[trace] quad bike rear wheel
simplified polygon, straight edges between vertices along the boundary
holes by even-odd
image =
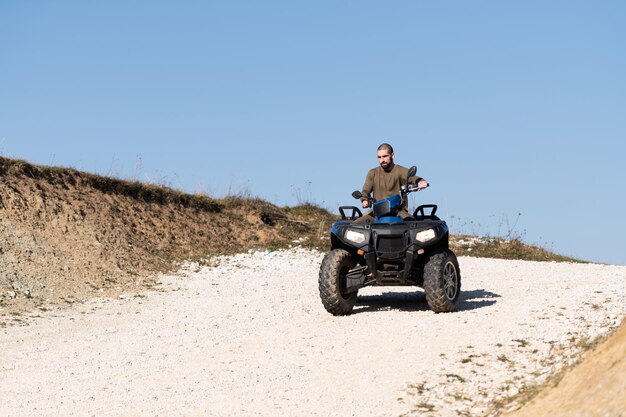
[[[429,308],[437,313],[458,311],[458,307],[461,289],[461,276],[457,258],[451,250],[446,250],[432,255],[424,267],[424,290],[426,294],[426,298]]]
[[[350,269],[354,268],[356,263],[348,251],[341,249],[334,249],[326,254],[322,262],[319,275],[319,289],[321,300],[326,310],[330,313],[337,316],[349,314],[352,310],[356,301],[358,291],[346,292],[346,275]]]

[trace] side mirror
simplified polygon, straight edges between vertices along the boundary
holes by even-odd
[[[415,166],[411,166],[408,171],[408,178],[415,176],[417,171],[417,167]]]
[[[362,193],[359,191],[354,191],[352,194],[353,198],[358,199],[362,198]]]

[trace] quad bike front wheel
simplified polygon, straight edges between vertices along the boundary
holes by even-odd
[[[321,264],[319,276],[319,289],[321,300],[326,310],[330,313],[337,316],[350,314],[355,304],[358,291],[346,292],[346,275],[350,269],[354,268],[356,263],[348,251],[341,249],[334,249],[326,254]]]
[[[430,309],[437,313],[458,311],[458,307],[461,289],[461,276],[457,258],[451,250],[446,250],[432,255],[424,267],[424,290],[426,294],[426,299]]]

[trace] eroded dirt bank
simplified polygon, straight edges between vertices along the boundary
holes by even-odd
[[[617,332],[594,350],[587,353],[581,363],[567,372],[561,381],[554,387],[547,388],[536,398],[523,408],[513,413],[507,415],[507,417],[523,417],[527,416],[542,417],[621,417],[626,416],[626,324],[622,324]]]
[[[47,313],[27,326],[4,328],[0,334],[0,396],[3,400],[2,416],[110,415],[115,416],[238,416],[242,415],[381,416],[478,416],[490,412],[493,402],[540,382],[563,365],[574,361],[586,341],[618,325],[626,305],[626,267],[460,258],[464,289],[460,313],[436,314],[429,311],[421,291],[390,288],[362,290],[353,315],[338,318],[329,315],[322,307],[317,294],[317,274],[322,254],[299,249],[284,252],[259,252],[220,259],[214,268],[190,264],[183,276],[162,277],[167,290],[124,299],[94,300],[69,310]]]
[[[37,308],[44,310],[61,305],[68,305],[95,296],[109,295],[153,285],[154,273],[171,270],[175,261],[204,258],[214,254],[235,253],[256,246],[281,245],[303,235],[315,235],[320,228],[326,231],[324,213],[311,207],[305,222],[301,220],[296,210],[286,211],[261,200],[236,198],[217,200],[202,196],[185,194],[166,188],[94,175],[70,169],[36,166],[23,161],[0,158],[0,314],[28,311]],[[15,316],[10,320],[0,318],[0,326],[20,319]]]

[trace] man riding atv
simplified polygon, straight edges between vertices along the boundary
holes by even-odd
[[[408,212],[408,197],[410,193],[420,191],[429,185],[427,181],[415,175],[417,168],[413,166],[407,169],[393,163],[394,154],[391,145],[384,143],[377,150],[380,166],[369,171],[362,191],[352,192],[353,197],[360,200],[363,208],[373,208],[365,216],[357,206],[339,206],[341,218],[333,223],[330,232],[330,251],[326,253],[320,266],[319,281],[319,293],[324,308],[333,315],[349,315],[356,303],[358,291],[362,288],[372,286],[417,286],[423,288],[429,308],[436,313],[458,311],[461,286],[461,275],[457,259],[449,247],[449,231],[446,222],[436,216],[437,204],[419,205],[410,216]]]
[[[407,179],[408,169],[394,163],[394,154],[393,147],[387,143],[383,143],[377,149],[377,155],[380,166],[372,169],[368,173],[361,192],[362,196],[361,201],[363,208],[369,208],[368,198],[372,192],[375,200],[379,201],[400,193],[401,186],[408,182],[408,184],[415,184],[420,188],[424,188],[428,187],[428,182],[424,179],[417,176],[413,176]],[[371,210],[355,221],[355,223],[370,222],[374,220]],[[407,203],[397,215],[403,219],[411,217],[408,211]]]

